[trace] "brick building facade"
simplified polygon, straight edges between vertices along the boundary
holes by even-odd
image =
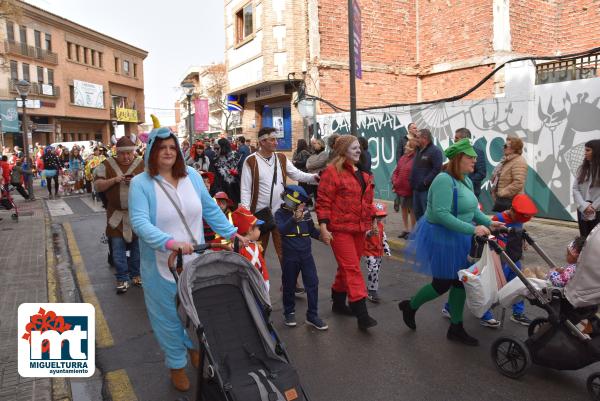
[[[357,81],[357,104],[359,108],[438,99],[458,95],[471,88],[500,64],[513,58],[527,56],[554,56],[592,49],[600,43],[600,9],[595,0],[534,0],[520,1],[498,0],[360,0],[362,19],[362,60],[363,78]],[[347,2],[337,0],[225,0],[226,30],[226,56],[231,94],[238,95],[245,104],[242,120],[243,131],[251,136],[263,125],[273,124],[272,108],[289,110],[287,115],[290,139],[283,140],[286,149],[304,135],[303,123],[294,106],[299,81],[305,81],[309,93],[326,99],[342,109],[349,108],[347,19]],[[502,70],[469,95],[467,99],[479,99],[503,96],[505,81]],[[331,113],[333,109],[319,101],[318,114]]]
[[[0,70],[0,99],[12,100],[18,97],[14,84],[23,78],[32,84],[28,100],[33,100],[27,108],[28,126],[32,136],[32,143],[38,142],[44,144],[67,141],[98,140],[108,144],[112,134],[123,135],[137,132],[137,124],[144,121],[144,85],[143,62],[147,55],[146,51],[95,31],[26,3],[17,2],[21,11],[19,17],[0,20],[0,30],[3,39],[0,43],[0,51],[8,68]],[[22,136],[18,134],[4,134],[6,146],[22,145]],[[85,86],[88,92],[81,92]],[[21,107],[19,113],[21,119]]]

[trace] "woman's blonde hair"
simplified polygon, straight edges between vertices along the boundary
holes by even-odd
[[[519,137],[515,136],[508,136],[507,138],[507,142],[510,141],[510,148],[517,154],[521,155],[523,150],[524,144],[522,140]]]
[[[411,150],[415,151],[418,146],[418,141],[414,136],[413,138],[409,138],[405,146],[405,150],[408,146]]]
[[[337,155],[332,159],[333,160],[329,163],[334,165],[338,173],[342,172],[343,170],[343,166],[345,163],[347,159],[346,156]]]

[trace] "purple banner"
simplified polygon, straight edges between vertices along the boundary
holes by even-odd
[[[195,99],[194,104],[195,111],[194,118],[194,131],[199,132],[204,132],[209,130],[209,107],[207,99]]]
[[[353,0],[353,24],[354,48],[355,70],[355,77],[362,80],[361,50],[361,11],[360,6],[358,0]]]

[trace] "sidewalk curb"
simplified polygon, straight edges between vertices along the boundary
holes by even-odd
[[[55,256],[52,238],[50,217],[45,203],[42,199],[43,204],[46,244],[47,287],[48,295],[48,302],[53,303],[61,302],[59,287],[59,282],[57,277]],[[69,378],[51,378],[51,395],[53,401],[71,401],[73,400],[70,382]]]
[[[64,231],[66,246],[71,262],[71,268],[74,275],[74,279],[81,297],[81,302],[91,303],[94,307],[96,312],[96,349],[110,348],[114,346],[114,340],[98,299],[96,295],[82,257],[71,223],[65,222],[61,224]],[[101,387],[102,398],[105,400],[116,401],[137,401],[138,399],[133,388],[131,381],[125,369],[121,369],[113,371],[104,371],[101,366],[97,365],[96,370],[100,375],[99,379]]]
[[[537,217],[536,217],[531,220],[534,224],[535,223],[552,226],[557,226],[575,229],[578,229],[578,224],[576,221],[554,220],[545,218]]]

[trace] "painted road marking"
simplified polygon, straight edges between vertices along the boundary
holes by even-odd
[[[401,240],[392,239],[388,237],[387,240],[390,246],[395,249],[398,250],[402,250],[405,248],[406,242],[405,240],[399,241]]]
[[[95,307],[96,319],[96,343],[99,348],[104,348],[113,346],[114,342],[109,328],[103,313],[102,309],[93,289],[73,233],[70,223],[64,223],[63,226],[65,230],[68,245],[80,290],[83,302],[90,303]]]
[[[64,200],[60,199],[54,200],[47,200],[46,202],[50,215],[54,217],[68,215],[74,214],[72,210]]]
[[[116,371],[107,372],[105,376],[112,401],[137,401],[138,399],[134,392],[133,387],[128,375],[124,369],[114,370]]]
[[[91,197],[85,196],[86,197],[81,197],[80,200],[84,203],[91,209],[95,212],[104,212],[105,210],[102,206],[101,202],[94,201]]]
[[[55,256],[51,230],[51,222],[48,213],[45,213],[44,219],[45,223],[46,247],[47,282],[48,302],[55,303],[62,301],[59,296],[58,281],[56,270]],[[51,379],[52,391],[55,399],[69,399],[71,392],[66,378],[55,377]]]

